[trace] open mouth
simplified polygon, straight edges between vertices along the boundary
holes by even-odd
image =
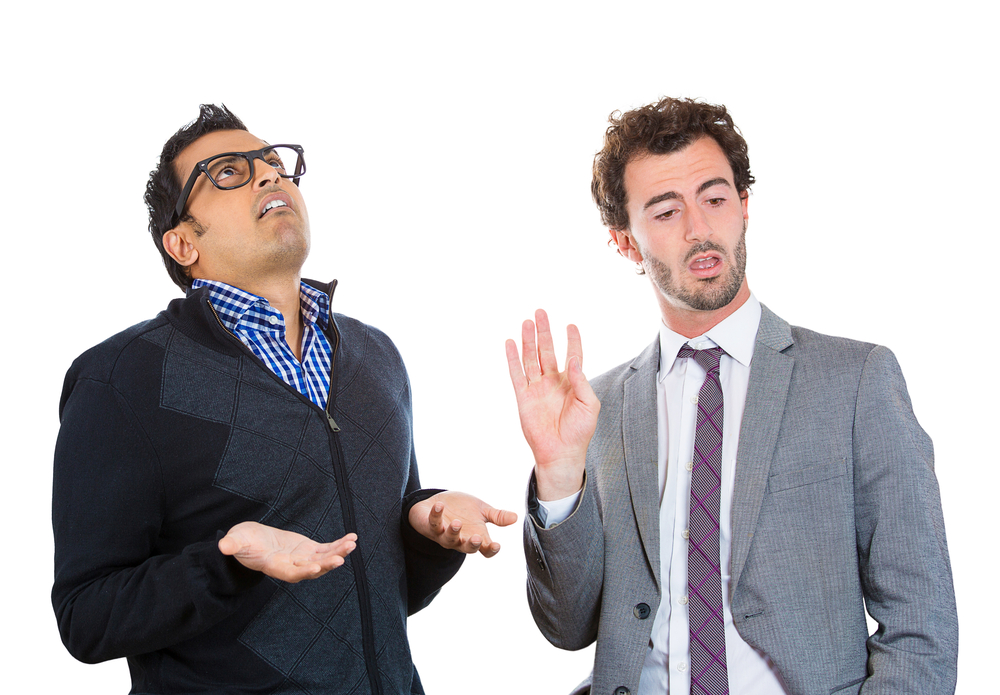
[[[259,213],[258,218],[262,218],[269,213],[274,210],[286,209],[291,210],[290,201],[287,195],[281,193],[277,193],[267,196],[262,202],[262,206]]]
[[[279,200],[275,200],[268,203],[264,208],[261,214],[261,217],[271,210],[280,207],[287,207],[287,204],[283,201]]]
[[[695,275],[703,277],[709,277],[714,275],[721,270],[722,264],[722,257],[716,253],[700,254],[689,263],[689,270]]]

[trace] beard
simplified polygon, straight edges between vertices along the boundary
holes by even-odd
[[[723,308],[733,301],[744,282],[747,256],[745,243],[746,223],[744,222],[743,232],[734,250],[734,258],[726,273],[715,277],[696,280],[694,288],[686,288],[676,282],[669,267],[653,256],[648,256],[639,249],[644,259],[643,265],[657,289],[666,297],[680,303],[693,310],[702,311],[711,311]],[[685,259],[687,261],[707,251],[717,251],[724,260],[730,260],[724,247],[707,240],[690,250]]]

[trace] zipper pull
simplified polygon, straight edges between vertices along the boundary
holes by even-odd
[[[333,432],[340,432],[340,428],[330,414],[326,413],[328,421],[330,427]]]

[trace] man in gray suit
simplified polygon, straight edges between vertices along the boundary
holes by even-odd
[[[566,371],[559,372],[546,315],[540,311],[522,327],[522,353],[508,340],[507,354],[523,430],[535,458],[525,528],[529,601],[537,626],[558,647],[577,650],[598,641],[593,672],[574,692],[604,695],[842,693],[952,693],[956,680],[957,616],[931,443],[914,417],[900,369],[888,349],[791,327],[755,299],[745,278],[748,189],[752,183],[746,145],[725,108],[688,100],[665,100],[612,118],[603,149],[595,158],[592,192],[620,255],[640,265],[656,293],[662,320],[658,337],[641,355],[588,383],[583,375],[580,333],[570,325]],[[865,608],[880,627],[868,636]]]

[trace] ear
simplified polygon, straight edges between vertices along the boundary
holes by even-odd
[[[748,221],[748,207],[749,191],[744,191],[741,196],[741,200],[742,212],[745,225]]]
[[[643,259],[638,249],[633,243],[627,232],[623,230],[619,230],[609,229],[611,240],[617,248],[620,255],[635,263],[642,263]]]
[[[182,224],[165,233],[162,238],[164,248],[169,255],[182,266],[189,267],[198,261],[199,255],[198,250],[192,242],[193,232],[187,224]]]

